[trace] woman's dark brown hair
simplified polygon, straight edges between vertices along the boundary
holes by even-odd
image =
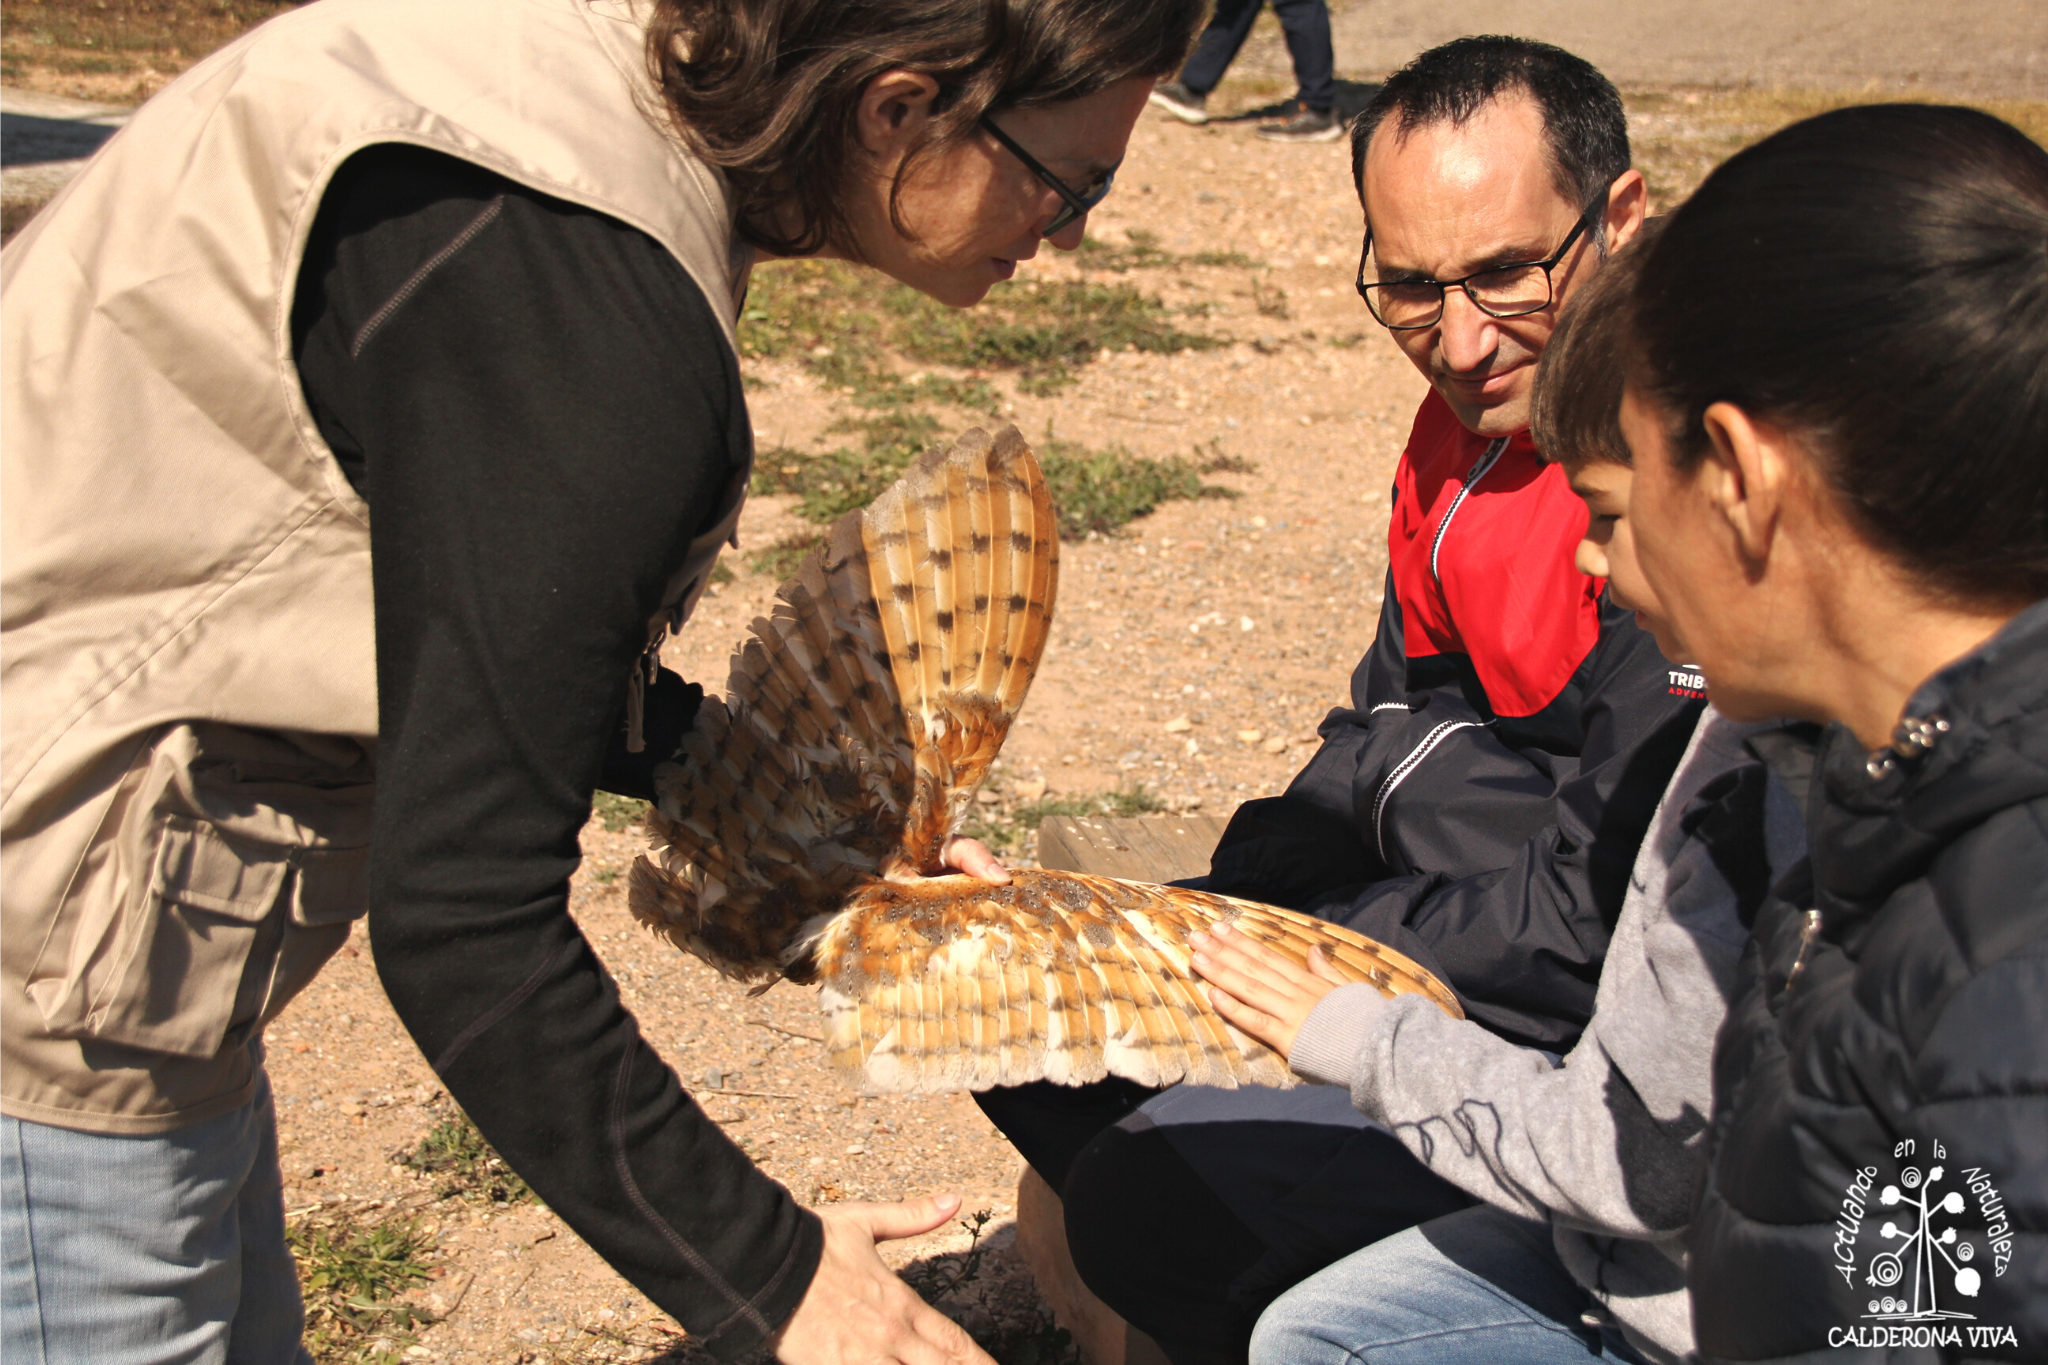
[[[1989,114],[1961,107],[1875,105],[1834,111],[1791,126],[1728,160],[1676,212],[1643,261],[1632,317],[1637,343],[1629,379],[1669,415],[1678,460],[1688,468],[1706,452],[1703,413],[1719,400],[1781,423],[1805,439],[1839,502],[1868,541],[1934,590],[1966,602],[2048,598],[2048,151]]]
[[[1609,258],[1563,309],[1537,364],[1530,414],[1531,434],[1540,456],[1572,470],[1595,460],[1629,466],[1633,457],[1618,424],[1630,336],[1629,306],[1649,243],[1662,231],[1664,218],[1647,219],[1629,245]]]
[[[1089,96],[1130,77],[1156,78],[1176,70],[1204,13],[1203,0],[657,0],[647,48],[653,75],[677,129],[696,154],[723,171],[736,196],[740,238],[776,255],[798,256],[852,244],[844,209],[848,180],[862,169],[856,110],[870,80],[896,68],[920,72],[937,80],[942,92],[932,131],[898,169],[891,203],[916,159],[939,146],[973,137],[979,117],[994,109],[1053,104]]]

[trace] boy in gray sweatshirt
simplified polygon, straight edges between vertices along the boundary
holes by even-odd
[[[1473,1023],[1449,1018],[1420,996],[1390,999],[1314,965],[1306,973],[1224,929],[1197,945],[1195,963],[1230,1022],[1287,1054],[1293,1072],[1312,1082],[1349,1086],[1355,1107],[1396,1134],[1433,1170],[1485,1202],[1365,1248],[1288,1291],[1262,1316],[1250,1350],[1254,1365],[1387,1361],[1682,1361],[1694,1353],[1682,1236],[1692,1208],[1711,1097],[1710,1060],[1754,909],[1774,876],[1804,853],[1804,829],[1793,797],[1745,746],[1766,724],[1738,725],[1707,708],[1663,797],[1637,858],[1596,991],[1594,1018],[1564,1059],[1510,1044]],[[1632,469],[1617,427],[1627,300],[1640,247],[1611,261],[1573,303],[1540,361],[1533,420],[1538,448],[1558,456],[1590,513],[1578,567],[1608,582],[1682,674],[1685,654],[1637,569],[1626,516]]]

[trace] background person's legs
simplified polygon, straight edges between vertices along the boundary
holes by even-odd
[[[1393,1135],[1366,1122],[1338,1087],[1305,1087],[1285,1091],[1182,1086],[1158,1094],[1098,1137],[1072,1162],[1064,1192],[1068,1242],[1081,1278],[1110,1308],[1155,1339],[1177,1365],[1243,1361],[1252,1326],[1271,1298],[1361,1246],[1472,1203],[1462,1191],[1428,1171]]]
[[[1326,0],[1271,0],[1290,53],[1299,90],[1298,98],[1308,110],[1329,115],[1335,103],[1334,58],[1330,18]]]
[[[1516,1217],[1489,1206],[1478,1206],[1431,1221],[1366,1247],[1286,1292],[1260,1317],[1249,1351],[1254,1365],[1489,1365],[1506,1360],[1535,1365],[1584,1365],[1593,1360],[1638,1365],[1639,1360],[1611,1334],[1583,1321],[1592,1301],[1554,1255],[1549,1224]]]
[[[0,1352],[9,1365],[304,1365],[302,1308],[296,1274],[285,1239],[274,1120],[268,1083],[259,1067],[259,1090],[253,1101],[226,1115],[160,1136],[128,1137],[91,1134],[8,1118],[0,1122]]]
[[[1193,51],[1181,71],[1180,82],[1192,95],[1205,96],[1218,85],[1251,31],[1263,0],[1218,0],[1210,22],[1200,35]],[[1328,26],[1325,14],[1325,48],[1328,44]]]

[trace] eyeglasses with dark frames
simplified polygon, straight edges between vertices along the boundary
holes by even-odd
[[[1112,189],[1115,169],[1105,171],[1077,192],[1039,162],[996,124],[990,116],[984,114],[979,121],[980,126],[1016,157],[1028,169],[1062,199],[1064,205],[1041,235],[1047,238],[1055,235],[1099,205]]]
[[[1474,305],[1489,316],[1502,319],[1530,315],[1548,307],[1554,296],[1551,274],[1591,224],[1596,209],[1603,207],[1608,199],[1604,191],[1584,211],[1560,247],[1547,259],[1496,267],[1453,280],[1420,279],[1368,284],[1364,277],[1373,239],[1369,225],[1361,252],[1356,288],[1375,320],[1391,330],[1418,330],[1436,325],[1442,319],[1448,290],[1462,288]]]

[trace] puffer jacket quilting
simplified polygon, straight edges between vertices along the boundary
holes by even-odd
[[[1821,739],[1808,806],[1811,861],[1780,884],[1760,912],[1734,1007],[1717,1043],[1712,1151],[1691,1241],[1695,1321],[1702,1353],[1713,1359],[2048,1359],[2048,601],[2025,610],[1984,646],[1931,678],[1909,703],[1899,743],[1872,755],[1839,725]]]

